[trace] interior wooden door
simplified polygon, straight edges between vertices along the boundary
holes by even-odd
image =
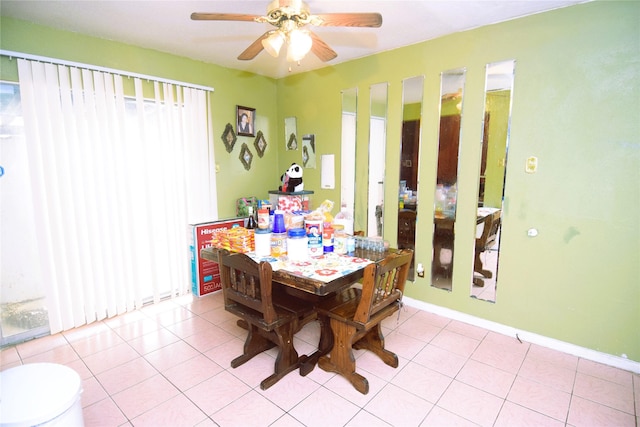
[[[452,185],[456,183],[457,179],[457,174],[460,128],[460,115],[441,116],[440,127],[440,134],[437,184]]]
[[[409,188],[415,191],[417,189],[418,179],[418,164],[420,128],[420,120],[414,120],[412,121],[404,121],[402,131],[402,142],[401,165],[400,180],[405,180],[408,188]]]

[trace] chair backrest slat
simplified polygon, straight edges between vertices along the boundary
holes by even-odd
[[[268,324],[277,321],[277,314],[273,306],[272,295],[272,267],[267,261],[257,263],[246,255],[241,253],[231,253],[222,249],[219,253],[219,263],[222,287],[225,301],[225,305],[240,304],[262,314],[264,321]]]
[[[386,307],[397,302],[402,298],[410,264],[413,256],[413,251],[407,249],[392,253],[383,260],[376,264],[371,264],[366,267],[364,273],[361,299],[354,316],[354,322],[367,323],[372,316]]]

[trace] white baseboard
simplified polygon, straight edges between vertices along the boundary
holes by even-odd
[[[516,338],[516,334],[520,340],[556,350],[589,360],[636,373],[640,373],[640,362],[634,361],[626,358],[604,353],[558,340],[526,331],[477,317],[450,309],[407,297],[405,296],[402,301],[409,306],[486,329],[498,333]]]

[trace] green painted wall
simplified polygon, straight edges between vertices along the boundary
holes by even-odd
[[[507,147],[507,140],[510,104],[511,91],[494,91],[486,94],[486,110],[490,115],[488,131],[488,140],[487,159],[485,173],[486,178],[485,185],[484,206],[495,207],[501,207],[503,194],[505,166],[505,155]]]
[[[414,103],[412,104],[408,104],[404,106],[403,111],[403,121],[412,121],[421,119],[422,103]]]
[[[640,120],[640,2],[597,1],[460,33],[278,81],[279,110],[289,114],[299,112],[299,127],[316,134],[320,152],[340,154],[339,95],[344,88],[358,87],[358,145],[356,165],[357,209],[363,209],[367,182],[361,178],[366,170],[370,84],[389,82],[386,183],[398,182],[402,108],[402,80],[416,75],[425,75],[418,198],[425,218],[432,216],[437,150],[440,72],[465,66],[467,72],[463,113],[453,287],[451,294],[429,286],[428,274],[406,288],[410,297],[592,349],[640,361]],[[512,123],[507,174],[499,285],[495,304],[469,298],[484,99],[485,64],[509,59],[516,59]],[[431,221],[418,221],[416,260],[430,266],[432,233]],[[385,238],[395,242],[396,185],[386,186]],[[539,157],[538,173],[525,174],[525,159],[530,156]],[[320,191],[321,196],[339,200],[338,191]],[[538,228],[538,238],[527,237],[528,228]],[[317,186],[319,179],[308,173],[310,187]]]
[[[2,18],[1,48],[112,67],[215,87],[213,99],[216,161],[222,170],[217,174],[220,217],[233,216],[233,200],[242,195],[263,195],[278,185],[280,175],[292,161],[300,162],[300,151],[284,151],[283,117],[297,116],[299,134],[316,134],[317,155],[334,154],[339,172],[341,90],[356,87],[358,112],[356,174],[356,210],[365,207],[366,181],[360,177],[366,171],[370,84],[389,82],[386,183],[385,198],[391,201],[385,208],[385,238],[395,243],[395,220],[402,114],[402,79],[424,74],[419,197],[424,217],[431,218],[434,192],[438,127],[440,72],[464,66],[467,70],[463,113],[453,286],[451,293],[432,288],[425,277],[407,286],[407,296],[479,317],[599,351],[640,361],[640,123],[640,2],[596,1],[448,36],[315,71],[275,80],[158,52],[63,32]],[[499,285],[496,304],[469,298],[484,98],[484,64],[508,59],[516,59],[512,123],[505,194]],[[229,155],[218,138],[227,122],[233,122],[236,103],[257,108],[257,127],[265,133],[269,145],[263,159],[255,158],[251,172],[245,172],[238,159],[240,145]],[[335,190],[320,190],[320,169],[305,169],[305,188],[316,190],[312,201],[340,200],[338,173]],[[418,221],[417,261],[430,265],[432,233],[431,221]],[[539,171],[535,174],[524,173],[525,159],[530,156],[539,157]],[[12,64],[3,58],[1,72],[10,76]],[[534,227],[540,231],[537,238],[527,238],[527,229]],[[251,145],[250,138],[239,139]]]

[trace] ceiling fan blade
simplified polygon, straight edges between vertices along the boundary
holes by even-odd
[[[255,58],[264,48],[262,44],[262,40],[268,37],[271,31],[267,31],[260,37],[256,40],[240,54],[237,58],[239,60],[250,60]]]
[[[206,20],[229,21],[253,21],[258,22],[258,18],[262,18],[258,15],[240,14],[214,13],[196,13],[191,13],[191,20]]]
[[[380,27],[382,24],[382,15],[378,13],[332,13],[328,14],[323,14],[313,15],[311,18],[311,24],[319,26],[335,26],[358,27]]]
[[[312,44],[311,51],[320,59],[324,62],[327,62],[337,57],[337,53],[330,47],[321,39],[316,34],[309,30],[310,35],[312,39]]]

